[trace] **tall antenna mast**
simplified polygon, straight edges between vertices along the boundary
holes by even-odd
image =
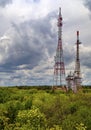
[[[75,73],[74,71],[75,77],[74,76],[75,80],[75,84],[77,88],[81,86],[81,75],[80,68],[80,64],[79,51],[79,44],[81,44],[81,42],[79,40],[79,31],[77,31],[77,36],[76,49],[76,58],[75,69]]]
[[[77,36],[76,49],[76,61],[75,70],[76,76],[80,77],[80,64],[79,51],[79,44],[81,44],[81,42],[79,40],[79,31],[77,31]]]
[[[62,40],[62,21],[61,8],[59,8],[58,24],[58,45],[56,51],[55,61],[54,70],[54,82],[56,87],[59,86],[60,87],[65,85],[65,73],[64,60],[63,55]]]

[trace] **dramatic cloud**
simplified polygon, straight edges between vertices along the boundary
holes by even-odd
[[[38,20],[33,20],[18,24],[18,25],[14,23],[12,24],[12,28],[7,32],[6,36],[2,37],[1,40],[1,46],[0,50],[1,54],[1,63],[0,61],[1,67],[5,67],[4,70],[6,71],[5,69],[9,70],[16,68],[17,68],[17,66],[24,64],[30,64],[30,68],[32,69],[34,67],[38,65],[38,64],[41,60],[46,58],[46,53],[45,49],[47,48],[48,53],[52,53],[53,55],[54,49],[53,44],[55,40],[55,35],[51,30],[52,27],[50,21],[51,23],[51,17],[47,16],[48,17]],[[50,31],[49,29],[50,27]],[[2,58],[3,56],[3,60]]]
[[[44,71],[44,72],[48,70],[48,67],[47,66],[43,67],[42,69],[42,65],[46,64],[47,61],[50,56],[54,55],[55,47],[53,46],[56,46],[56,37],[57,37],[55,32],[53,32],[54,27],[53,26],[53,19],[55,19],[55,15],[57,15],[53,12],[52,12],[45,17],[40,19],[26,21],[21,23],[15,24],[17,23],[12,23],[12,26],[0,40],[0,71],[6,73],[13,73],[13,75],[9,78],[13,80],[20,78],[19,79],[23,77],[25,82],[25,79],[27,79],[31,77],[32,81],[34,78],[37,82],[36,78],[38,80],[42,78],[42,79],[44,78],[39,76],[40,75],[39,73]],[[40,66],[35,72],[36,74],[36,76],[33,76],[33,72],[32,75],[33,77],[30,76],[30,74],[28,74],[28,76],[29,77],[23,76],[26,75],[26,70],[28,70],[28,72],[27,73],[31,73],[33,69],[34,68],[38,67],[36,66]],[[20,71],[20,73],[18,72],[17,74],[17,71]],[[40,72],[37,71],[41,70]],[[45,69],[46,67],[47,67],[47,69]],[[41,69],[42,70],[38,69],[41,68]],[[24,75],[21,75],[23,74],[24,72]],[[37,72],[38,74],[37,76]],[[31,69],[31,72],[30,71]]]

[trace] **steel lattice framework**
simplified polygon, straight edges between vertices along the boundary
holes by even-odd
[[[65,68],[63,55],[62,40],[62,21],[61,8],[59,8],[59,12],[58,23],[58,45],[56,51],[55,61],[54,70],[54,86],[64,86],[65,84]]]

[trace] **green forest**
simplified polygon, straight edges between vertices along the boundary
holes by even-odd
[[[0,87],[0,130],[91,130],[91,89],[85,87],[75,94],[72,91],[64,92],[62,90],[58,90],[52,91],[50,87],[46,86],[44,87],[29,87],[25,86],[27,87]]]

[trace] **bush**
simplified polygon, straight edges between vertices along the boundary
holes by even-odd
[[[16,119],[16,122],[20,123],[20,126],[24,127],[22,126],[27,125],[30,130],[31,127],[32,130],[36,130],[41,129],[45,130],[46,126],[46,120],[44,114],[40,112],[38,108],[34,108],[34,107],[30,110],[25,110],[19,111]]]

